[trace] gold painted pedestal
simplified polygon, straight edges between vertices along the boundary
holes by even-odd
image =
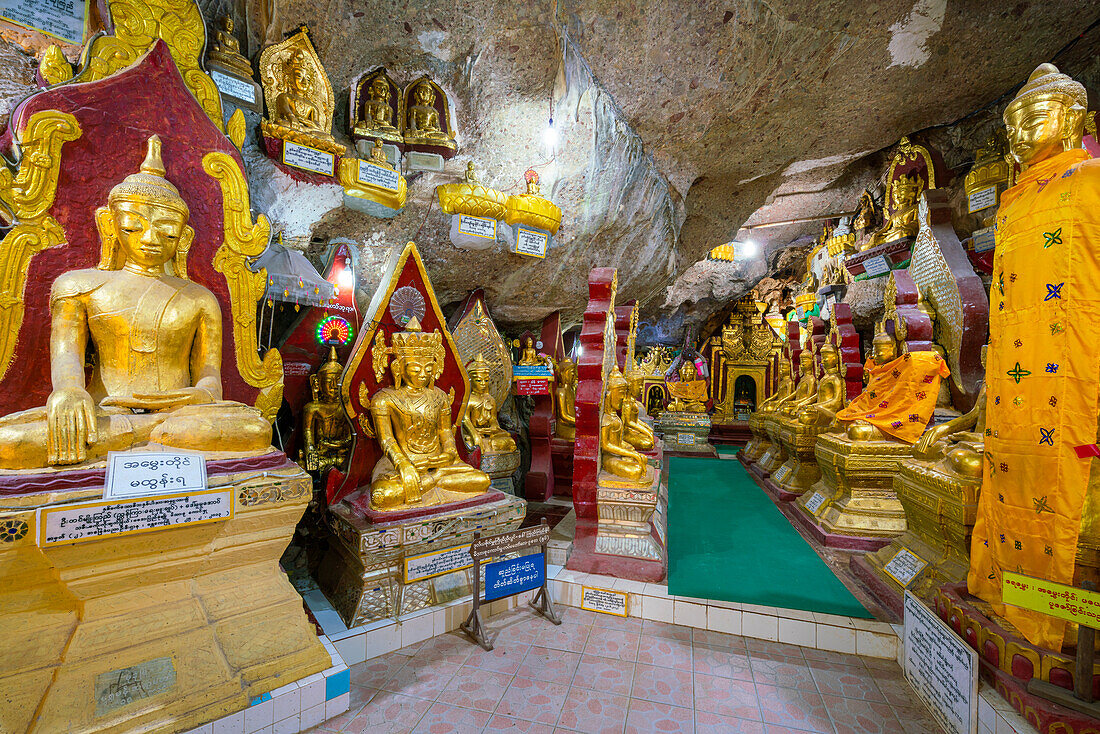
[[[788,458],[769,478],[783,500],[790,500],[802,495],[821,479],[821,474],[815,455],[815,447],[819,436],[828,432],[833,427],[804,425],[796,419],[783,418],[776,421],[776,434],[782,447]]]
[[[483,504],[449,511],[445,505],[435,512],[407,519],[373,523],[345,503],[339,503],[329,508],[329,547],[319,569],[318,583],[349,629],[377,619],[391,617],[445,603],[469,595],[473,589],[470,568],[404,584],[404,558],[472,543],[475,531],[484,537],[518,529],[526,513],[526,502],[511,495],[504,495]]]
[[[823,478],[797,500],[798,506],[812,516],[825,534],[883,539],[898,535],[906,530],[905,511],[893,488],[893,479],[903,462],[911,456],[912,446],[896,441],[853,441],[844,434],[825,434],[816,441],[815,456]],[[825,497],[815,511],[810,503],[818,496]]]
[[[772,474],[782,466],[789,458],[787,450],[781,443],[779,439],[779,419],[773,414],[767,416],[764,420],[763,430],[769,438],[769,446],[756,463],[757,470],[765,475]]]
[[[233,486],[234,516],[225,520],[38,548],[35,508],[67,501],[99,498],[103,487],[7,498],[0,516],[0,624],[7,650],[0,660],[0,731],[74,734],[86,732],[180,732],[246,708],[254,697],[328,668],[332,663],[303,611],[302,600],[277,564],[311,495],[311,478],[294,465],[264,472],[250,471],[210,477],[210,486]]]
[[[716,455],[716,451],[709,441],[711,426],[711,418],[709,414],[701,412],[664,411],[654,419],[654,432],[663,440],[665,452]]]
[[[660,482],[660,472],[651,466],[646,476],[641,482],[633,482],[603,471],[598,475],[597,494],[598,523],[595,549],[598,553],[658,561],[664,561],[665,513],[667,498]]]
[[[764,428],[764,421],[767,414],[753,411],[749,418],[749,427],[752,437],[743,450],[738,455],[745,465],[758,462],[770,445],[770,439]]]
[[[509,494],[514,494],[513,475],[520,465],[521,461],[521,456],[518,450],[505,453],[486,453],[482,455],[480,467],[491,479],[491,487]]]
[[[882,549],[866,557],[867,564],[883,583],[900,598],[905,587],[924,598],[932,598],[941,585],[965,582],[969,566],[970,542],[976,515],[981,481],[953,473],[940,462],[928,462],[913,458],[903,462],[892,486],[906,512],[907,531]],[[907,566],[927,564],[910,579],[898,572],[899,579],[884,569],[898,554],[906,551],[920,560],[905,558]],[[898,581],[908,581],[908,586],[904,586]]]

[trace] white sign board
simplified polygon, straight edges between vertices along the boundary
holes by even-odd
[[[581,608],[585,610],[609,614],[624,617],[628,616],[628,593],[591,587],[582,586]]]
[[[681,445],[694,446],[696,442],[696,438],[695,434],[686,432],[680,432],[676,434],[676,443]]]
[[[782,482],[791,472],[791,468],[788,464],[784,464],[774,473],[771,476],[772,481],[776,483]]]
[[[467,234],[473,237],[483,237],[488,240],[495,240],[497,236],[497,220],[486,217],[472,217],[468,214],[458,214],[458,231],[463,234]]]
[[[1,0],[0,5],[0,16],[22,26],[43,32],[73,44],[80,44],[83,40],[87,10],[87,0]]]
[[[221,93],[233,98],[252,104],[256,103],[255,85],[236,77],[211,69],[210,75]]]
[[[903,669],[907,680],[947,734],[973,734],[977,732],[978,653],[956,635],[953,630],[915,596],[906,590],[904,602],[904,648]]]
[[[196,453],[140,452],[109,452],[104,499],[129,498],[190,491],[201,491],[207,489],[207,477],[204,456]]]
[[[997,186],[993,185],[974,192],[968,196],[968,213],[973,213],[997,205]]]
[[[395,192],[399,190],[400,173],[396,170],[365,161],[360,161],[358,167],[357,180],[361,183],[374,186]]]
[[[334,176],[335,166],[335,158],[333,154],[289,141],[283,141],[283,163],[304,170],[330,176]]]
[[[547,234],[519,227],[517,230],[515,250],[517,254],[521,254],[541,258],[545,258],[547,253],[549,236]]]
[[[903,546],[884,567],[885,572],[903,587],[907,587],[921,572],[928,565],[926,561]]]
[[[44,547],[93,540],[99,538],[153,531],[173,526],[193,525],[227,519],[233,515],[233,490],[226,488],[186,494],[167,495],[120,501],[103,501],[79,502],[38,509],[39,546]]]
[[[864,268],[868,277],[877,277],[885,274],[890,271],[890,267],[884,255],[879,255],[864,262]]]
[[[406,558],[404,564],[405,584],[426,579],[471,567],[473,562],[470,552],[470,544],[451,548]]]
[[[994,249],[995,245],[995,227],[992,226],[977,230],[972,233],[972,242],[974,253],[980,253]]]
[[[809,498],[805,504],[805,508],[812,513],[816,513],[823,503],[826,497],[819,492],[814,492],[814,494]]]

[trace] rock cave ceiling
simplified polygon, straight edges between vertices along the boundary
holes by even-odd
[[[532,325],[556,308],[575,324],[587,302],[587,272],[597,264],[619,268],[619,300],[637,298],[643,303],[643,340],[674,342],[761,280],[774,290],[802,274],[803,255],[820,222],[755,230],[750,237],[764,247],[761,258],[725,263],[704,260],[709,249],[735,238],[742,225],[845,211],[883,175],[890,149],[901,136],[925,130],[962,174],[1005,101],[1039,62],[1053,60],[1088,86],[1092,110],[1100,103],[1100,3],[1064,0],[1008,3],[947,0],[885,0],[880,2],[600,0],[513,1],[199,0],[207,19],[231,12],[246,32],[249,53],[277,37],[306,23],[337,93],[337,138],[347,130],[347,88],[358,73],[383,64],[400,84],[428,72],[452,95],[459,124],[460,152],[444,172],[410,178],[408,207],[393,220],[379,220],[342,207],[340,187],[299,185],[283,174],[250,142],[246,149],[254,208],[267,214],[293,246],[345,237],[360,246],[365,302],[390,251],[414,239],[423,253],[441,303],[455,303],[472,287],[483,286],[498,326],[511,330]],[[544,261],[493,251],[459,251],[448,240],[449,221],[434,202],[435,186],[455,179],[473,159],[483,182],[510,194],[522,190],[524,169],[536,166],[546,194],[565,212],[557,244]],[[11,60],[11,48],[0,49],[0,93],[11,103],[28,91],[27,64]],[[540,142],[551,106],[561,141],[551,159]]]

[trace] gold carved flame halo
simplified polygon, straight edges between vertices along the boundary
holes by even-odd
[[[389,362],[389,355],[384,353],[386,340],[383,331],[379,328],[389,308],[389,303],[408,260],[412,259],[418,271],[425,291],[424,296],[438,323],[442,325],[446,323],[416,244],[410,241],[396,258],[392,258],[379,287],[376,291],[367,310],[370,318],[360,333],[344,371],[341,386],[341,396],[346,410],[350,419],[370,434],[371,430],[367,420],[369,413],[359,414],[352,400],[353,386],[358,398],[365,385],[353,385],[355,376],[364,359],[372,359],[371,366],[376,370],[381,364],[384,371]],[[459,352],[449,330],[442,326],[443,346],[456,358],[463,386],[462,402],[451,430],[457,430],[466,411],[469,398],[469,380]],[[380,384],[385,374],[376,380]],[[362,404],[366,407],[368,400],[362,400]]]
[[[265,100],[269,106],[273,106],[279,95],[285,91],[284,65],[291,56],[300,52],[312,68],[314,81],[319,86],[314,91],[314,96],[320,103],[320,116],[319,125],[321,129],[327,131],[331,130],[335,105],[333,89],[319,57],[308,35],[308,28],[302,26],[298,31],[280,43],[269,46],[262,51],[259,58],[259,68]]]
[[[510,351],[486,311],[481,299],[477,298],[469,312],[457,324],[452,335],[463,363],[467,364],[476,358],[481,353],[490,366],[489,391],[499,408],[508,396],[511,388],[512,378],[512,365]]]

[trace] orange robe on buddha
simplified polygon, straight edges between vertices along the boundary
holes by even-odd
[[[906,443],[915,443],[926,429],[935,409],[941,379],[950,376],[950,370],[938,353],[930,351],[918,351],[905,354],[881,365],[869,359],[864,368],[869,377],[867,388],[836,415],[840,421],[862,420],[873,425],[886,434]]]

